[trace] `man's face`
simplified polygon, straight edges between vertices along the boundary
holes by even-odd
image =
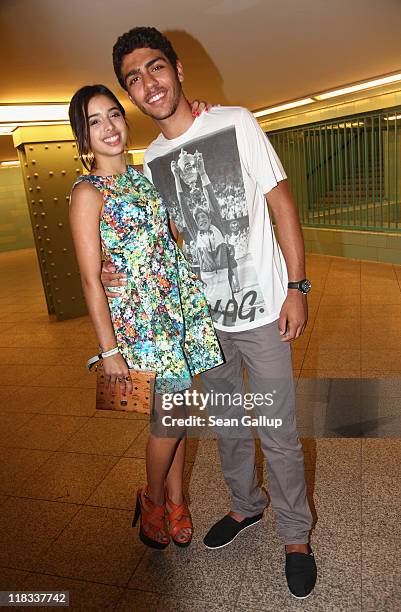
[[[199,230],[202,231],[208,231],[210,227],[210,220],[207,214],[203,212],[198,213],[198,214],[196,218],[196,222]]]
[[[181,177],[188,186],[191,186],[196,183],[197,179],[197,173],[196,160],[193,155],[187,154],[183,163],[181,165],[179,161],[179,164]]]
[[[232,233],[236,233],[239,229],[239,224],[237,220],[234,220],[230,221],[230,228]]]
[[[163,53],[159,50],[147,48],[141,48],[133,51],[125,56],[122,61],[121,70],[127,89],[130,100],[145,114],[158,121],[166,119],[173,115],[177,109],[182,92],[181,85],[183,78],[182,64],[177,60],[177,72]]]

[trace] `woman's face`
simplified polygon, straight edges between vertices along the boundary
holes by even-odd
[[[88,102],[88,120],[90,143],[90,147],[94,154],[108,157],[121,154],[124,150],[126,144],[128,132],[127,126],[123,116],[113,100],[105,95],[96,95]]]

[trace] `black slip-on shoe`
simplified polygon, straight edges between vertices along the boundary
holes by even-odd
[[[261,521],[263,513],[251,517],[247,517],[241,521],[237,521],[228,514],[225,516],[214,525],[211,528],[204,538],[203,542],[206,547],[210,549],[216,549],[224,547],[233,541],[239,534],[239,533]]]
[[[288,587],[292,595],[298,599],[304,599],[310,596],[314,588],[317,577],[317,569],[313,551],[308,543],[308,554],[305,553],[295,552],[286,553],[286,561],[285,570]]]

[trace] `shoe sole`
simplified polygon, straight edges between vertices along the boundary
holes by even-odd
[[[258,524],[258,523],[262,521],[262,518],[245,527],[238,532],[230,541],[225,544],[219,546],[213,547],[207,546],[204,542],[204,546],[210,550],[215,550],[220,549],[230,544],[242,533],[249,528],[254,526]]]
[[[309,598],[313,593],[313,590],[312,592],[305,596],[298,596],[294,595],[290,590],[289,592],[295,599],[302,600]]]

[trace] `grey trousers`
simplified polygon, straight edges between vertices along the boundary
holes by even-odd
[[[245,406],[252,405],[252,396],[245,395],[244,376],[245,370],[247,388],[255,399],[252,416],[257,422],[257,432],[267,464],[269,479],[269,492],[279,534],[286,544],[302,544],[307,542],[312,524],[312,517],[306,495],[303,452],[296,430],[295,399],[291,360],[291,348],[289,343],[282,342],[278,329],[278,321],[244,332],[227,332],[217,331],[226,363],[202,374],[203,390],[213,399],[208,408],[209,414],[222,419],[229,419],[229,423],[216,428],[223,475],[232,495],[232,510],[247,517],[262,513],[268,502],[265,492],[258,485],[255,462],[255,440],[251,427],[241,424],[243,415],[251,415]],[[241,395],[251,401],[227,405],[228,394],[237,398]],[[229,425],[238,421],[239,425]]]

